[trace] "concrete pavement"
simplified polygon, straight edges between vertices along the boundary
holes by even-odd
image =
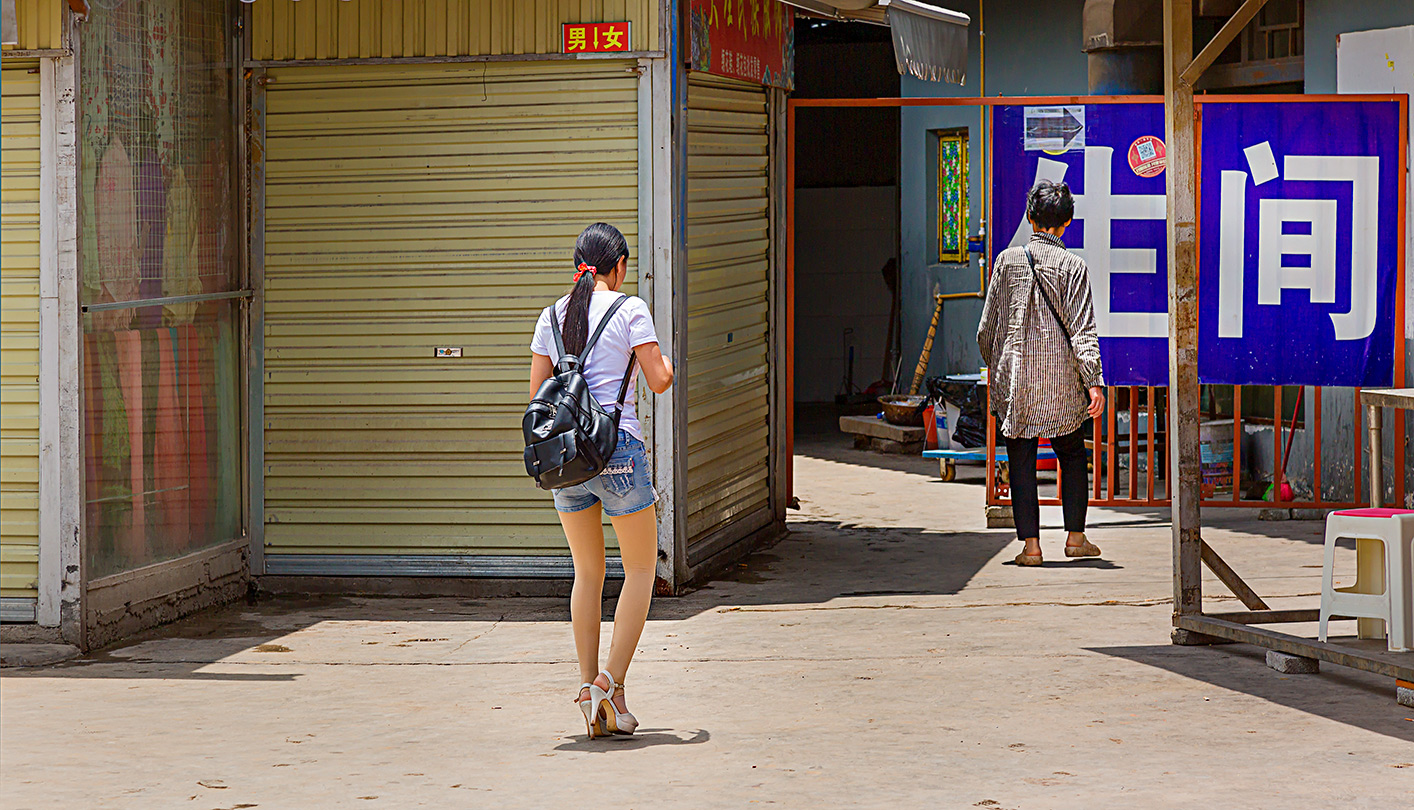
[[[986,530],[976,470],[964,468],[960,483],[942,484],[928,463],[860,454],[834,441],[801,443],[796,480],[802,505],[785,540],[687,597],[657,600],[629,681],[630,703],[645,729],[633,738],[588,742],[572,700],[578,680],[563,600],[280,598],[213,611],[99,653],[54,666],[6,670],[0,682],[0,806],[7,808],[570,808],[915,807],[1024,809],[1230,807],[1392,808],[1414,806],[1414,714],[1396,704],[1391,680],[1328,666],[1318,675],[1281,675],[1264,666],[1262,651],[1250,647],[1181,648],[1169,644],[1169,529],[1162,515],[1096,513],[1102,560],[1063,561],[1058,529],[1045,542],[1049,563],[1038,571],[1008,564],[1019,548],[1006,530]],[[1320,587],[1319,523],[1261,523],[1246,513],[1224,514],[1205,536],[1276,607],[1311,606]],[[1219,584],[1208,582],[1215,604],[1236,605]]]

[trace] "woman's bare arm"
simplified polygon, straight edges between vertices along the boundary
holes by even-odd
[[[674,370],[670,360],[662,354],[658,343],[654,342],[640,345],[633,349],[649,387],[654,393],[661,394],[667,391],[674,382]]]
[[[532,399],[538,390],[553,373],[553,364],[548,356],[532,353],[532,359],[530,385],[530,395]]]

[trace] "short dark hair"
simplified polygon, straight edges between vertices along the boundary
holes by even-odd
[[[1027,218],[1042,228],[1053,228],[1065,225],[1073,219],[1074,211],[1074,200],[1066,183],[1041,180],[1029,191],[1027,199]]]

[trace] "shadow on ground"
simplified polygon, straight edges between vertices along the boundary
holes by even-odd
[[[708,731],[701,729],[691,732],[668,729],[641,729],[631,736],[615,736],[607,740],[602,739],[590,740],[587,735],[582,735],[555,747],[554,751],[574,751],[598,754],[611,754],[616,752],[633,751],[651,747],[697,745],[711,741],[711,735]]]
[[[679,621],[726,606],[822,604],[838,598],[904,595],[946,595],[960,592],[983,567],[1012,542],[1006,533],[925,531],[921,529],[850,526],[825,521],[798,521],[782,541],[735,564],[717,578],[680,597],[654,600],[650,620]],[[277,656],[287,650],[273,641],[321,622],[355,621],[398,622],[471,622],[568,621],[568,600],[551,598],[495,598],[483,599],[307,596],[274,596],[216,609],[136,635],[115,645],[53,667],[8,669],[5,677],[146,678],[233,681],[278,681],[292,678],[283,674],[203,672],[208,665],[247,651]],[[177,660],[146,660],[140,645],[157,640],[181,650]],[[604,619],[611,619],[616,600],[605,600]],[[408,647],[427,639],[408,638],[399,643]]]
[[[792,520],[790,534],[773,547],[758,551],[695,590],[677,598],[655,600],[651,620],[679,621],[728,606],[817,605],[848,598],[951,595],[961,592],[992,559],[1015,553],[1014,537],[1007,531],[955,531],[853,524],[832,520]],[[568,622],[568,600],[560,598],[524,598],[264,596],[255,600],[207,611],[174,624],[141,633],[114,646],[54,667],[6,670],[6,677],[145,678],[238,681],[289,680],[292,675],[203,671],[208,665],[247,651],[277,658],[284,650],[277,640],[318,623],[360,621],[421,626],[421,634],[437,638],[389,638],[388,645],[412,648],[453,632],[426,630],[427,623],[460,623],[468,644],[500,622]],[[980,480],[946,485],[938,479],[935,464],[921,459],[856,451],[839,435],[802,442],[802,453],[855,466],[916,472],[927,493],[934,487],[979,487]],[[1163,514],[1152,510],[1106,511],[1102,520],[1113,525],[1153,525]],[[1048,565],[1102,569],[1120,568],[1114,562],[1099,560],[1048,561]],[[156,660],[141,645],[156,641],[177,652]],[[608,599],[604,607],[605,619],[611,617],[616,600]],[[1274,529],[1293,527],[1291,523],[1266,524]],[[654,744],[683,744],[664,739]]]
[[[1233,644],[1206,647],[1153,646],[1089,647],[1090,651],[1143,664],[1224,689],[1257,697],[1275,704],[1414,744],[1414,725],[1392,700],[1393,684],[1390,678],[1327,664],[1318,675],[1280,675],[1265,665],[1265,650],[1245,645]]]
[[[790,535],[771,549],[753,554],[698,590],[683,597],[654,603],[654,619],[681,619],[726,605],[822,604],[837,598],[894,595],[947,595],[959,593],[987,563],[1011,544],[1011,536],[1001,532],[944,532],[919,529],[858,526],[822,521],[793,521]]]

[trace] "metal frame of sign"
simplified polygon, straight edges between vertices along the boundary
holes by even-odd
[[[794,258],[795,110],[800,107],[825,108],[979,107],[1014,106],[1100,105],[1134,103],[1164,103],[1163,95],[1134,95],[1130,96],[1077,96],[789,99],[787,112],[786,311],[787,346],[786,369],[786,427],[787,459],[793,456],[794,434]],[[1409,165],[1408,142],[1408,96],[1401,94],[1323,94],[1319,95],[1206,95],[1194,97],[1198,114],[1195,135],[1197,193],[1201,202],[1202,106],[1206,103],[1396,102],[1400,105],[1399,172],[1407,176]],[[1303,508],[1342,508],[1361,505],[1361,443],[1359,425],[1353,432],[1355,493],[1353,502],[1322,501],[1318,490],[1312,502],[1242,501],[1235,485],[1232,498],[1207,502],[1227,506]],[[1154,463],[1148,464],[1148,497],[1136,500],[1132,486],[1129,498],[1114,498],[1115,446],[1106,448],[1110,463],[1108,497],[1101,497],[1100,482],[1097,475],[1093,503],[1098,505],[1167,506],[1168,498],[1154,498]],[[1405,387],[1405,303],[1403,294],[1396,297],[1394,336],[1394,387]],[[997,494],[995,432],[989,424],[987,455],[987,504],[996,505],[1006,503]],[[993,179],[993,128],[988,120],[984,140],[982,184],[990,191]],[[1402,183],[1399,189],[1398,244],[1407,246],[1408,185]],[[1407,250],[1401,249],[1397,255],[1396,290],[1405,290]],[[1149,387],[1149,453],[1155,453],[1154,419],[1154,387]],[[1406,485],[1405,464],[1395,464],[1395,496],[1403,500]],[[1131,483],[1137,482],[1137,441],[1129,441]],[[1404,446],[1404,421],[1396,418],[1393,438],[1396,449]],[[995,228],[987,229],[984,262],[992,257]],[[1322,462],[1320,442],[1316,443],[1314,477],[1320,481]],[[1107,435],[1112,446],[1116,441],[1114,411],[1110,409]],[[1313,428],[1320,436],[1322,414],[1317,396]],[[1234,434],[1242,430],[1240,409],[1234,416]],[[788,495],[793,497],[793,476],[788,466]],[[1240,442],[1235,445],[1234,468],[1240,463]],[[1274,430],[1279,457],[1282,430]],[[1043,499],[1042,504],[1058,504],[1059,498]],[[1356,388],[1356,413],[1360,413],[1359,392]],[[1275,413],[1281,413],[1278,388]],[[995,195],[989,194],[989,206],[995,205]],[[1096,436],[1104,429],[1096,424]],[[1275,487],[1279,499],[1280,482]]]
[[[1404,94],[1214,95],[1196,96],[1195,147],[1197,181],[1195,191],[1196,216],[1201,223],[1203,106],[1209,103],[1322,103],[1393,102],[1398,104],[1398,176],[1408,178],[1409,165],[1408,96]],[[1408,235],[1408,179],[1398,185],[1397,237],[1394,327],[1393,388],[1406,387],[1406,278]],[[1354,503],[1333,505],[1322,501],[1318,486],[1315,503],[1305,508],[1342,508],[1348,506],[1361,506],[1361,464],[1362,444],[1359,424],[1361,416],[1360,389],[1355,388],[1354,477]],[[1395,501],[1402,504],[1406,493],[1406,464],[1395,463]],[[1405,426],[1403,418],[1394,418],[1393,444],[1397,455],[1405,443]],[[1319,484],[1321,468],[1321,441],[1314,442],[1314,479]],[[1278,500],[1281,487],[1281,468],[1277,464],[1274,482]],[[1240,469],[1240,441],[1234,444],[1234,469]],[[1275,413],[1281,414],[1280,386],[1276,388]],[[1317,405],[1314,429],[1320,437],[1320,409]],[[1195,242],[1201,256],[1201,228],[1197,228]],[[1277,451],[1280,458],[1281,430],[1275,430]],[[1241,430],[1240,418],[1234,418],[1234,434]],[[1234,486],[1234,506],[1239,504]],[[1303,508],[1292,503],[1291,508]],[[1317,404],[1320,390],[1317,386]]]

